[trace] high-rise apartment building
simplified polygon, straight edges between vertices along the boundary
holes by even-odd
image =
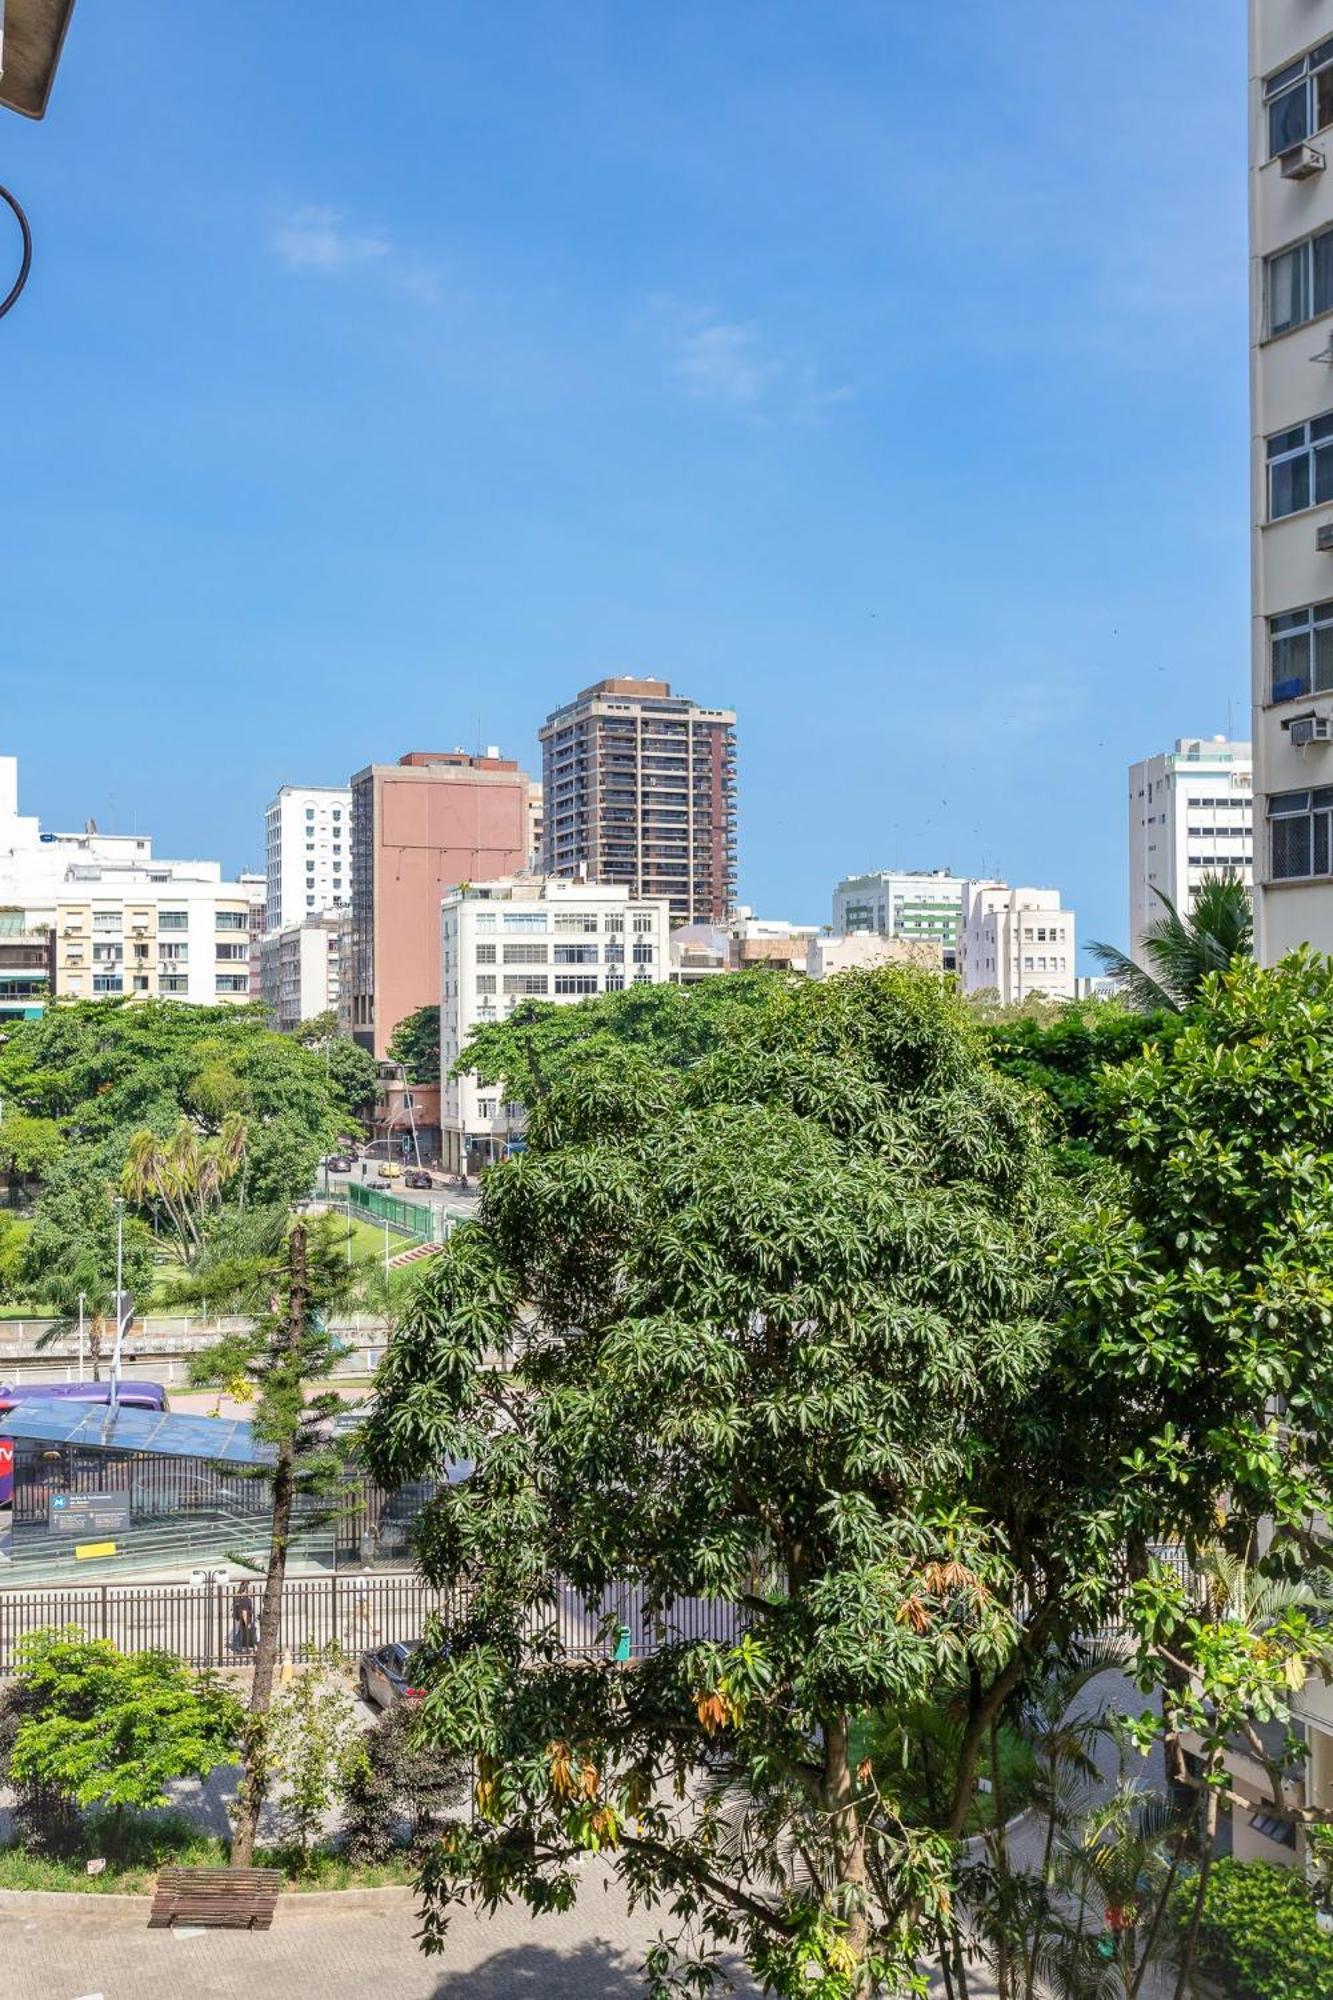
[[[1303,941],[1333,951],[1333,0],[1250,0],[1250,207],[1252,462],[1252,634],[1256,943],[1260,959],[1269,964]]]
[[[411,752],[394,765],[371,765],[352,777],[352,871],[350,940],[345,957],[340,1013],[357,1042],[382,1058],[397,1022],[422,1006],[440,1004],[439,914],[442,897],[461,884],[512,875],[528,866],[530,830],[529,780],[519,767],[493,750],[475,757],[459,750],[448,753]]]
[[[341,931],[346,919],[339,911],[311,915],[306,921],[267,933],[259,948],[261,996],[272,1025],[282,1033],[295,1033],[304,1022],[338,1007]]]
[[[351,786],[286,786],[282,787],[265,812],[266,927],[271,933],[303,924],[307,918],[351,903]]]
[[[666,681],[621,676],[603,679],[549,716],[539,732],[543,753],[543,871],[552,876],[621,884],[634,896],[666,899],[674,923],[718,923],[729,915],[735,894],[735,712],[704,707],[673,693]]]
[[[1059,1001],[1077,997],[1075,913],[1062,908],[1059,890],[1045,888],[1013,888],[998,882],[969,882],[965,886],[958,969],[964,994],[994,992],[1002,1005],[1019,1005],[1034,995]]]
[[[666,983],[670,977],[669,914],[666,899],[642,899],[623,886],[528,876],[470,883],[444,899],[440,920],[441,1072],[441,1140],[446,1170],[473,1172],[494,1160],[522,1129],[523,1107],[505,1103],[495,1089],[468,1073],[456,1078],[449,1073],[474,1027],[503,1019],[526,999],[571,1004],[600,993],[622,991],[628,986]]]
[[[877,871],[843,879],[833,893],[832,930],[837,936],[869,931],[888,937],[939,945],[947,969],[955,968],[965,882],[946,869],[927,871]]]
[[[1187,916],[1205,874],[1239,877],[1248,887],[1252,882],[1253,836],[1252,746],[1218,737],[1177,739],[1174,750],[1139,761],[1129,768],[1129,955],[1141,963],[1145,932],[1166,915],[1162,895]]]

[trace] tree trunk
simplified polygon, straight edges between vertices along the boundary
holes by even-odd
[[[1009,1861],[1004,1826],[1004,1798],[1001,1774],[997,1715],[993,1714],[990,1721],[989,1734],[993,1811],[994,1858],[997,1880],[1000,1886],[999,1919],[996,1936],[996,1963],[998,2000],[1012,2000],[1010,1937]]]
[[[869,1937],[866,1854],[849,1759],[849,1726],[847,1713],[841,1712],[825,1723],[824,1796],[833,1834],[839,1896],[838,1916],[846,1927],[846,1940],[860,1963],[864,1958]]]
[[[243,1776],[235,1807],[231,1859],[232,1867],[252,1866],[260,1812],[268,1786],[267,1727],[276,1667],[283,1594],[296,1491],[296,1435],[294,1426],[279,1444],[273,1478],[270,1552],[254,1666],[249,1712],[243,1740]],[[287,1319],[278,1362],[294,1358],[300,1350],[309,1304],[305,1229],[299,1223],[291,1232],[288,1249],[290,1281]]]
[[[1219,1807],[1219,1799],[1216,1790],[1210,1788],[1202,1797],[1203,1847],[1195,1896],[1181,1958],[1179,1974],[1173,2000],[1184,2000],[1189,1993],[1206,1893],[1212,1862]]]

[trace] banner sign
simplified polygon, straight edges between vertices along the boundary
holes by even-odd
[[[130,1525],[130,1491],[126,1490],[101,1493],[51,1495],[49,1507],[49,1528],[56,1533],[97,1540],[127,1532]]]

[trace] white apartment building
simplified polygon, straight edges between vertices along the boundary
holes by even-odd
[[[824,980],[840,972],[855,969],[872,969],[889,964],[907,964],[922,970],[941,972],[944,968],[944,948],[941,942],[922,938],[892,937],[869,931],[861,931],[842,936],[820,935],[812,938],[807,946],[805,972],[812,980]]]
[[[563,1005],[630,986],[667,983],[670,971],[668,898],[636,898],[626,886],[533,876],[516,876],[469,885],[444,897],[441,910],[441,1138],[445,1170],[474,1172],[499,1156],[523,1127],[523,1107],[503,1102],[493,1087],[481,1085],[472,1074],[453,1079],[449,1072],[475,1026],[505,1018],[521,1001],[536,999]]]
[[[1333,0],[1250,0],[1250,228],[1252,472],[1252,667],[1254,767],[1256,951],[1269,964],[1302,942],[1333,951],[1333,169]]]
[[[1129,768],[1129,956],[1140,962],[1145,932],[1166,915],[1161,896],[1165,895],[1185,917],[1190,911],[1204,874],[1237,876],[1249,887],[1253,878],[1253,770],[1250,744],[1219,737],[1178,739],[1174,750],[1139,761]]]
[[[0,907],[24,912],[30,926],[51,929],[55,938],[53,990],[56,997],[171,997],[197,1004],[244,1004],[250,997],[250,933],[253,890],[236,881],[223,881],[219,862],[156,858],[150,837],[103,835],[90,822],[82,834],[43,832],[37,818],[18,813],[18,760],[0,756]]]
[[[263,937],[259,950],[261,997],[273,1026],[282,1033],[293,1033],[306,1022],[331,1009],[337,1011],[340,988],[340,961],[344,915],[328,911]]]
[[[308,916],[351,904],[351,786],[288,786],[282,787],[265,812],[266,929],[271,933],[303,924]]]
[[[871,930],[886,936],[939,944],[950,970],[955,964],[966,882],[946,869],[929,871],[881,870],[843,879],[834,890],[831,925],[834,934],[845,935]]]
[[[965,886],[958,969],[964,994],[994,992],[1003,1005],[1019,1005],[1034,995],[1056,1000],[1071,1000],[1077,995],[1075,913],[1062,908],[1058,889],[1015,887],[996,882],[969,882]]]

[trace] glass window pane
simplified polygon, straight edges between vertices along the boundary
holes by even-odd
[[[1312,873],[1319,876],[1328,875],[1330,871],[1330,857],[1329,844],[1330,816],[1326,813],[1316,813],[1313,817],[1313,842]]]
[[[1314,79],[1313,85],[1316,103],[1315,129],[1322,129],[1333,123],[1333,68],[1325,68],[1320,71]]]
[[[1312,820],[1309,814],[1285,819],[1275,819],[1272,823],[1272,873],[1275,878],[1284,879],[1305,876],[1311,873]]]
[[[1276,155],[1299,143],[1308,136],[1309,126],[1308,116],[1309,86],[1306,80],[1302,80],[1272,100],[1269,107],[1270,154]]]
[[[1307,441],[1306,427],[1302,426],[1276,434],[1267,439],[1267,456],[1271,459],[1299,447]]]
[[[1308,265],[1308,246],[1302,245],[1273,257],[1268,262],[1268,331],[1275,336],[1305,321],[1310,315],[1306,292],[1306,277]]]
[[[1270,517],[1275,520],[1309,507],[1310,466],[1308,452],[1276,463],[1270,468]]]
[[[1307,812],[1310,807],[1311,798],[1310,791],[1305,791],[1269,795],[1268,812],[1270,817],[1286,814]]]
[[[1333,443],[1321,445],[1314,453],[1315,467],[1315,489],[1314,496],[1316,504],[1333,500]]]
[[[1310,640],[1307,632],[1274,638],[1272,645],[1272,700],[1277,701],[1292,699],[1309,692],[1309,652]]]
[[[1314,636],[1314,666],[1313,689],[1317,692],[1325,692],[1333,689],[1333,628],[1325,626],[1316,629]]]
[[[1312,240],[1312,294],[1310,309],[1312,314],[1319,314],[1333,310],[1333,231],[1326,231]]]
[[[1311,438],[1316,441],[1320,441],[1333,438],[1333,413],[1326,413],[1311,420],[1309,430]]]

